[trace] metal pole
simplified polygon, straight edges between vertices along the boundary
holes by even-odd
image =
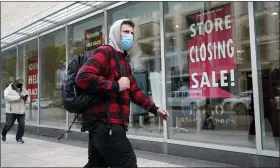
[[[108,30],[108,19],[107,10],[108,9],[104,8],[104,30],[103,35],[104,33],[104,44],[108,44],[108,32],[107,34]]]
[[[2,62],[3,58],[2,60],[3,57],[3,54],[2,53],[4,52],[0,51],[0,103],[1,101],[0,110],[0,121],[2,121],[1,117],[2,115],[1,116],[2,112],[2,83],[3,81],[2,82],[3,76],[3,68],[2,64],[3,66]],[[0,40],[0,42],[0,45],[2,51],[1,42]],[[1,7],[1,1],[0,3],[0,9]],[[1,31],[0,34],[1,36]]]
[[[40,124],[40,98],[41,88],[40,90],[41,86],[41,68],[42,70],[41,61],[41,52],[40,43],[40,39],[39,34],[37,39],[38,55],[38,67],[37,78],[38,82],[37,87],[38,85],[37,96],[38,105],[37,114],[38,114],[37,117],[37,123],[39,127]]]
[[[67,71],[69,62],[69,41],[68,37],[69,35],[68,30],[68,26],[69,25],[65,24],[66,37],[65,41],[66,39],[65,44],[66,42],[66,68],[65,66],[66,70],[66,74],[63,75],[67,75]],[[65,110],[66,112],[66,130],[69,126],[69,114],[67,110]],[[66,139],[68,135],[66,133]]]
[[[166,81],[165,76],[166,78],[165,63],[165,38],[164,29],[165,25],[164,16],[164,2],[161,1],[160,4],[160,31],[161,53],[161,73],[162,91],[162,104],[161,102],[162,107],[160,108],[166,109]],[[168,130],[167,121],[163,121],[163,124],[164,138],[167,139],[169,138],[168,134]]]
[[[251,56],[252,76],[253,85],[254,111],[255,120],[256,138],[256,144],[257,154],[261,154],[262,152],[262,142],[261,121],[261,112],[263,112],[263,103],[260,98],[261,97],[259,88],[261,88],[262,84],[262,78],[258,76],[260,73],[261,67],[258,67],[259,54],[257,54],[256,49],[256,44],[257,46],[256,40],[256,36],[255,27],[256,29],[254,14],[254,2],[248,2],[248,8],[249,24],[250,42]]]
[[[16,78],[19,77],[19,47],[17,44],[16,49],[16,56],[17,60],[16,65]]]

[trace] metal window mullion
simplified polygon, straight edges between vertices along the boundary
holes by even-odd
[[[104,37],[104,43],[107,44],[108,44],[108,32],[107,34],[108,30],[108,20],[107,22],[108,18],[107,10],[108,9],[104,8],[104,33],[103,31]]]
[[[17,57],[16,66],[16,78],[19,77],[19,45],[17,45],[16,48],[16,59]]]
[[[256,49],[257,49],[256,44],[257,46],[256,39],[256,30],[254,14],[254,6],[253,2],[248,2],[248,8],[249,24],[250,42],[251,56],[252,76],[253,90],[254,112],[255,120],[256,140],[256,144],[257,154],[261,154],[263,146],[262,145],[262,141],[261,122],[261,115],[262,104],[263,104],[260,99],[259,87],[261,86],[260,83],[262,82],[258,75],[258,62],[257,57],[258,55]]]
[[[66,44],[66,74],[64,75],[67,75],[67,71],[69,62],[69,44],[68,40],[69,42],[68,37],[69,35],[68,30],[68,26],[66,23],[65,27],[66,39],[65,38],[66,42],[65,40]],[[69,126],[69,114],[67,110],[65,110],[66,114],[66,130]],[[67,134],[66,135],[67,137]]]
[[[161,101],[162,101],[161,104],[163,109],[166,109],[166,81],[165,76],[166,78],[165,67],[165,45],[164,40],[165,42],[164,25],[164,2],[160,1],[162,2],[159,2],[160,8],[160,32],[161,54],[161,73],[162,91],[162,96],[163,94]],[[163,127],[164,135],[164,139],[168,139],[168,130],[167,121],[163,120]]]
[[[5,60],[1,58],[3,58],[2,52],[3,54],[1,44],[1,38],[0,40],[0,51],[1,49],[0,54],[0,101],[2,104],[2,83],[3,73],[2,60]],[[1,106],[0,111],[0,119],[1,121],[2,108]],[[1,6],[1,2],[0,5],[0,7],[2,10]]]
[[[28,86],[28,82],[26,70],[26,59],[28,58],[25,57],[26,49],[26,44],[22,44],[22,48],[23,52],[22,55],[23,53],[22,58],[22,62],[23,66],[21,67],[23,67],[22,72],[23,70],[23,76],[22,76],[24,80],[26,80],[25,84],[26,83],[25,85],[24,85],[26,89]]]
[[[37,79],[39,79],[38,82],[38,90],[37,94],[38,104],[37,114],[38,112],[37,119],[37,124],[40,125],[40,102],[41,88],[40,90],[41,86],[41,68],[42,70],[41,61],[41,54],[40,39],[39,34],[37,38],[38,55],[38,66]]]

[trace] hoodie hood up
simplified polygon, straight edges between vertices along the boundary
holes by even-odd
[[[123,21],[128,20],[130,19],[122,19],[117,21],[111,26],[109,36],[109,45],[110,45],[116,49],[118,51],[122,53],[124,53],[123,49],[121,47],[121,36],[120,32],[121,28],[121,23],[122,25]]]

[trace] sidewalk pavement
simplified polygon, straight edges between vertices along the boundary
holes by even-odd
[[[82,167],[86,164],[87,160],[87,149],[86,142],[82,142],[82,145],[73,145],[73,142],[70,143],[65,140],[58,142],[56,138],[44,137],[36,135],[32,135],[28,137],[24,137],[25,144],[18,144],[15,140],[15,136],[11,130],[11,134],[7,135],[7,142],[1,142],[1,167]],[[232,167],[228,165],[210,162],[192,159],[184,158],[141,151],[135,151],[137,156],[138,164],[139,167]]]

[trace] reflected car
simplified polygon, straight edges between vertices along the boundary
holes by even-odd
[[[4,98],[1,98],[1,107],[4,108],[5,108],[5,102]]]
[[[51,101],[48,101],[44,98],[43,97],[40,101],[40,108],[48,108],[50,103],[49,102]],[[39,103],[38,104],[38,99],[35,99],[32,103],[32,108],[34,109],[38,109]]]
[[[63,105],[61,101],[53,100],[52,100],[48,102],[48,106],[51,107],[63,107]]]
[[[234,111],[238,113],[239,114],[246,114],[250,108],[251,100],[251,94],[253,94],[253,92],[251,91],[245,91],[247,92],[242,92],[239,94],[238,94],[233,98],[227,98],[223,100],[222,104],[225,110],[228,111]],[[276,96],[275,98],[276,102],[277,110],[280,114],[280,107],[279,96]]]
[[[236,113],[246,115],[250,107],[251,101],[251,94],[254,92],[250,91],[244,91],[246,92],[242,92],[236,95],[232,98],[225,98],[222,102],[223,108],[224,106],[224,110],[229,111],[235,111]]]
[[[199,107],[202,107],[206,105],[206,98],[193,98],[189,97],[190,93],[191,93],[190,90],[184,89],[185,90],[175,91],[170,92],[167,98],[167,102],[169,106],[177,108],[185,108],[189,107],[193,109],[195,109]]]

